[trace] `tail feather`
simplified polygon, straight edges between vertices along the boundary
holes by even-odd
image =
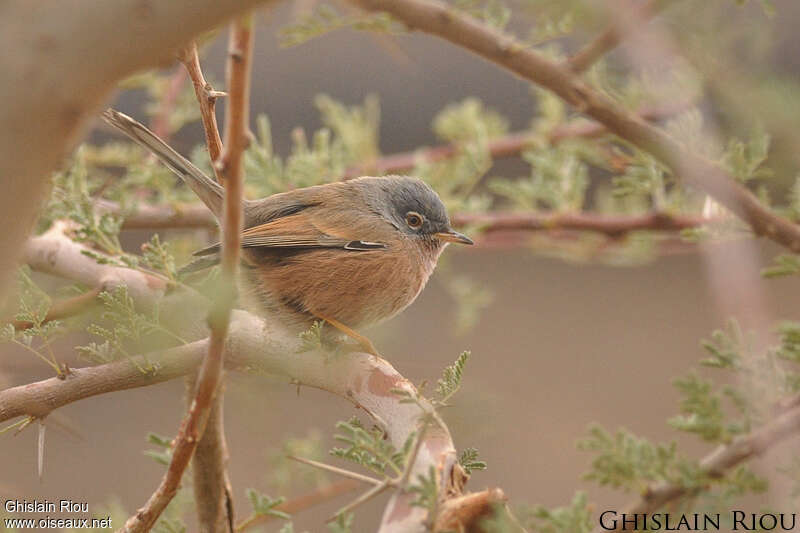
[[[103,119],[123,133],[132,140],[152,153],[166,166],[188,184],[197,195],[214,214],[218,219],[221,215],[223,202],[223,188],[188,160],[179,154],[145,126],[132,118],[116,110],[110,108],[103,112]]]

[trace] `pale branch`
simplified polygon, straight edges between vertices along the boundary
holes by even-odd
[[[351,167],[344,172],[343,179],[349,179],[373,172],[390,174],[411,170],[420,162],[433,163],[451,158],[458,154],[460,147],[456,144],[447,144],[433,147],[383,156],[367,163]],[[489,140],[486,147],[493,158],[501,158],[517,156],[526,148],[532,145],[532,133],[527,131],[519,131]],[[580,121],[557,126],[547,136],[549,142],[555,144],[570,138],[594,138],[609,132],[601,123],[590,121]],[[645,120],[656,121],[672,116],[689,106],[689,102],[678,102],[670,105],[647,107],[639,111],[639,116]]]
[[[95,253],[86,247],[69,239],[64,233],[69,232],[70,224],[58,220],[49,230],[42,235],[30,238],[24,247],[23,261],[34,270],[55,275],[79,282],[85,285],[106,290],[119,286],[126,286],[131,296],[142,306],[149,306],[164,296],[167,288],[167,282],[157,276],[137,270],[121,267],[111,264],[100,264],[86,253]],[[98,256],[104,255],[98,252]]]
[[[365,353],[350,353],[345,357],[332,357],[322,350],[302,351],[303,344],[296,331],[290,331],[276,319],[258,317],[243,311],[234,311],[225,352],[225,364],[230,369],[283,376],[294,382],[328,391],[349,401],[361,408],[386,430],[389,441],[399,450],[417,428],[420,418],[428,415],[430,405],[406,402],[394,391],[401,390],[414,397],[418,396],[417,390],[386,361]],[[185,375],[198,367],[208,349],[209,339],[204,339],[137,359],[142,367],[147,360],[154,368],[153,373],[141,373],[135,364],[127,360],[86,368],[75,369],[64,379],[55,378],[0,391],[0,422],[24,415],[43,417],[60,407],[85,398],[114,391],[150,385]],[[442,486],[452,486],[456,454],[448,429],[433,424],[427,431],[413,467],[411,479],[428,471],[430,466],[436,467]],[[425,510],[410,505],[412,499],[410,493],[394,496],[386,510],[382,531],[424,531]]]
[[[580,73],[589,69],[598,59],[618,46],[623,39],[629,36],[630,32],[625,33],[615,19],[619,16],[629,16],[638,27],[643,26],[667,5],[668,0],[649,0],[646,4],[636,3],[622,6],[630,8],[631,13],[609,13],[609,18],[614,19],[609,27],[594,40],[581,49],[568,59],[567,66],[575,72]]]
[[[8,52],[0,55],[0,100],[14,104],[3,106],[0,112],[0,168],[4,194],[0,196],[0,220],[4,229],[0,236],[0,293],[5,294],[11,274],[19,261],[23,246],[33,227],[53,171],[63,163],[64,155],[74,147],[120,80],[134,73],[165,63],[175,49],[201,33],[218,26],[237,14],[273,0],[245,0],[238,2],[220,2],[216,0],[179,0],[168,2],[69,0],[33,6],[28,0],[7,0],[0,3],[0,48]]]
[[[221,295],[214,301],[208,319],[210,334],[208,351],[198,376],[194,397],[175,439],[170,463],[161,483],[142,508],[129,518],[122,531],[135,533],[149,531],[177,492],[180,482],[198,443],[204,432],[206,423],[222,379],[225,349],[232,309],[235,303],[235,285],[239,261],[243,215],[243,158],[247,142],[248,126],[250,71],[253,44],[252,27],[253,15],[249,14],[235,20],[231,26],[227,80],[230,96],[227,102],[227,115],[225,127],[225,143],[222,154],[214,163],[225,189],[222,228],[221,272],[222,284]],[[215,523],[202,525],[212,531],[217,531]],[[228,523],[233,525],[233,517],[228,515]]]
[[[201,67],[196,42],[192,41],[188,46],[179,50],[177,55],[179,60],[183,65],[191,80],[201,113],[201,117],[205,135],[206,143],[210,159],[213,163],[218,160],[222,152],[222,142],[218,129],[215,109],[217,99],[222,93],[213,90],[212,86],[205,80]],[[219,182],[219,177],[215,170]]]
[[[306,493],[291,499],[275,507],[274,509],[288,514],[293,515],[310,508],[316,506],[350,492],[359,487],[360,483],[351,479],[345,479],[321,486]],[[276,516],[268,514],[254,514],[236,525],[235,531],[239,533],[257,525],[263,524],[277,518]]]
[[[43,320],[43,323],[70,317],[81,313],[96,304],[98,295],[104,290],[100,287],[96,287],[79,295],[52,303]],[[17,331],[28,329],[34,326],[33,322],[22,320],[11,320],[10,322]]]
[[[510,36],[446,4],[433,0],[349,0],[367,11],[386,12],[410,28],[432,34],[470,51],[509,70],[522,78],[549,89],[581,112],[603,124],[610,132],[650,153],[668,165],[676,175],[689,184],[707,193],[746,221],[757,235],[764,235],[794,251],[800,251],[800,226],[775,214],[751,192],[717,164],[687,149],[661,129],[642,120],[584,82],[578,74],[526,47]]]
[[[712,478],[721,477],[730,469],[744,462],[761,455],[780,442],[788,438],[797,436],[800,431],[800,403],[779,415],[750,434],[737,437],[730,444],[722,445],[701,460],[699,465],[702,472]],[[624,512],[629,514],[638,513],[651,513],[663,508],[665,505],[696,493],[698,489],[693,489],[672,483],[662,483],[649,488],[639,500],[629,505]],[[603,531],[621,531],[624,526],[620,523],[617,527],[609,529],[605,528],[595,528],[595,533]]]

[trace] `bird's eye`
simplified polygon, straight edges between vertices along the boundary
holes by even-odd
[[[411,211],[406,214],[405,219],[408,226],[413,229],[418,229],[422,227],[423,223],[423,218],[421,214]]]

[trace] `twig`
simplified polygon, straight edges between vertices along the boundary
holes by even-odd
[[[231,93],[228,102],[224,152],[218,162],[219,170],[225,177],[223,183],[225,187],[221,268],[223,282],[222,297],[216,299],[208,318],[210,333],[208,351],[198,377],[194,399],[177,435],[170,464],[160,485],[141,509],[127,521],[122,530],[128,532],[142,532],[149,531],[177,491],[184,472],[204,431],[206,422],[222,377],[225,341],[227,336],[232,308],[235,302],[235,280],[239,259],[243,201],[242,172],[243,153],[246,146],[247,124],[249,100],[249,73],[252,48],[252,15],[247,15],[233,22],[231,31],[228,76],[228,84]]]
[[[453,157],[459,152],[459,146],[455,144],[447,144],[429,148],[394,154],[382,157],[366,164],[354,166],[346,170],[343,175],[344,179],[354,178],[368,172],[387,173],[403,172],[414,168],[421,161],[432,163]],[[531,144],[531,132],[521,131],[508,134],[488,141],[487,148],[493,158],[512,157],[518,155]],[[582,121],[559,125],[549,135],[549,141],[555,144],[569,138],[593,138],[609,132],[601,123],[590,121]],[[670,105],[643,108],[638,115],[645,120],[657,121],[673,115],[688,107],[690,102],[679,102]]]
[[[48,322],[76,315],[89,308],[96,303],[97,297],[103,290],[101,286],[79,295],[53,303],[47,313],[43,321]],[[16,330],[24,330],[33,327],[33,323],[29,321],[18,320],[14,320],[10,322]]]
[[[371,484],[377,486],[382,484],[382,481],[372,477],[361,474],[313,460],[295,456],[288,456],[289,459],[333,473],[361,482]]]
[[[567,66],[577,73],[584,72],[601,57],[618,46],[622,39],[629,36],[622,31],[618,24],[615,20],[601,35],[580,50],[568,60]],[[639,25],[644,25],[666,6],[668,0],[649,0],[645,5],[634,4],[630,6],[633,13],[627,15]],[[609,17],[616,19],[618,13],[609,13]]]
[[[223,394],[221,389],[215,397],[206,428],[196,450],[193,460],[195,474],[193,478],[198,520],[203,531],[234,531],[234,519],[232,489],[227,468],[228,454],[224,431],[223,408]],[[217,181],[223,184],[232,193],[221,170],[221,159],[223,148],[217,124],[215,111],[217,98],[226,94],[214,90],[204,77],[195,40],[185,48],[179,51],[178,58],[182,62],[192,81],[197,101],[200,108],[207,147]],[[229,219],[229,227],[237,227],[242,222]],[[228,82],[231,83],[231,69],[232,63],[229,59],[228,68]],[[249,99],[245,99],[245,106],[249,108]],[[250,85],[248,79],[240,82]],[[247,95],[238,95],[239,101]],[[208,210],[204,210],[206,216],[210,214]],[[235,46],[231,40],[230,48]]]
[[[213,90],[210,84],[204,78],[200,64],[196,42],[192,41],[189,45],[178,52],[178,59],[184,66],[192,82],[197,100],[200,108],[207,146],[212,163],[217,161],[222,151],[222,143],[217,124],[215,109],[217,99],[222,93]]]
[[[578,75],[533,50],[528,49],[511,37],[437,0],[350,0],[366,10],[387,12],[411,28],[435,35],[471,51],[507,69],[525,79],[551,90],[580,111],[592,117],[613,133],[650,153],[667,164],[676,176],[707,193],[746,221],[757,235],[764,235],[794,251],[800,251],[800,226],[775,214],[745,187],[739,184],[722,168],[708,159],[689,151],[680,143],[658,128],[640,119],[586,84]]]
[[[710,219],[697,215],[673,215],[666,213],[654,213],[639,215],[608,215],[588,213],[550,213],[544,212],[514,213],[488,212],[486,213],[455,213],[452,218],[453,224],[458,227],[473,225],[477,226],[485,232],[510,231],[538,231],[561,230],[589,231],[608,235],[612,237],[618,237],[630,232],[643,230],[673,232],[721,221],[722,219]]]
[[[360,483],[351,479],[347,479],[328,484],[313,490],[307,493],[291,499],[275,507],[275,510],[283,512],[292,515],[320,504],[352,491],[359,487]],[[251,527],[265,523],[276,518],[275,516],[266,514],[254,514],[241,522],[234,528],[237,533],[245,531]]]
[[[392,480],[386,480],[371,488],[354,500],[341,508],[332,516],[328,518],[328,522],[335,520],[337,516],[347,513],[351,511],[381,494],[393,486]]]
[[[731,444],[721,446],[702,459],[699,464],[701,471],[710,477],[721,477],[728,470],[747,460],[762,454],[780,442],[800,432],[800,405],[797,405],[748,435],[736,438]],[[662,508],[667,504],[696,493],[692,489],[672,483],[662,483],[648,489],[641,499],[629,505],[624,512],[630,515],[634,513],[650,513]],[[624,525],[620,524],[613,528],[596,528],[595,533],[603,531],[621,531]]]

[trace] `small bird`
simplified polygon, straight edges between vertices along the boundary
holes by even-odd
[[[422,290],[435,267],[440,254],[448,243],[474,244],[472,240],[452,228],[445,207],[436,192],[419,179],[405,176],[365,177],[288,191],[257,200],[244,200],[244,230],[242,234],[242,260],[243,296],[246,309],[276,316],[288,326],[306,329],[316,320],[322,320],[358,342],[367,351],[377,356],[377,351],[369,339],[357,333],[356,329],[380,322],[395,315],[412,303]],[[147,149],[187,183],[219,220],[223,203],[223,188],[140,123],[120,112],[108,108],[103,114],[104,120]],[[185,271],[197,271],[219,262],[220,243],[195,252],[198,259],[186,266]]]

